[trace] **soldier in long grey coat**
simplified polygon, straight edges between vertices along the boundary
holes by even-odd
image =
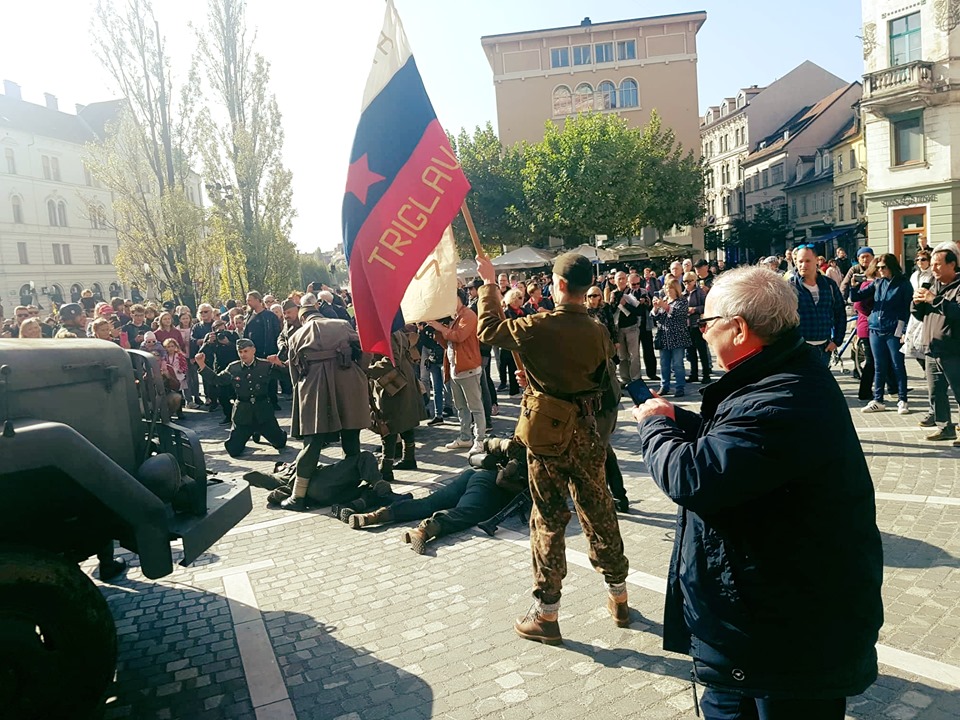
[[[393,363],[386,357],[378,355],[368,368],[367,373],[371,380],[373,397],[383,423],[382,445],[383,449],[380,471],[385,480],[392,481],[394,468],[401,470],[416,470],[414,431],[421,421],[427,419],[426,410],[410,356],[411,345],[409,337],[402,329],[392,333],[391,340]],[[403,440],[403,455],[401,461],[394,466],[398,438]]]
[[[324,317],[312,306],[300,310],[302,326],[288,339],[289,367],[295,395],[291,429],[294,436],[303,438],[304,446],[296,461],[297,467],[296,479],[291,497],[282,503],[283,508],[297,510],[306,510],[306,497],[310,478],[316,468],[324,442],[330,434],[339,432],[344,455],[349,457],[360,453],[359,431],[370,426],[370,413],[368,387],[358,335],[348,322]]]

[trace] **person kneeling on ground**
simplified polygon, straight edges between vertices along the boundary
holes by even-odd
[[[424,554],[427,541],[467,529],[493,516],[502,509],[520,492],[527,488],[526,448],[516,440],[489,439],[484,442],[486,452],[470,456],[470,465],[449,482],[425,497],[417,499],[402,500],[373,512],[350,514],[347,521],[351,528],[360,529],[374,525],[423,520],[416,529],[403,531],[402,539],[418,554]]]

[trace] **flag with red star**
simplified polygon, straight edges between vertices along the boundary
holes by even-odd
[[[363,350],[391,356],[390,335],[407,288],[437,246],[469,190],[469,185],[428,97],[392,0],[388,0],[382,29],[364,94],[362,110],[352,149],[342,212],[344,252],[347,259],[357,327]]]

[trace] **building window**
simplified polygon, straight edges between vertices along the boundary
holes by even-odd
[[[858,168],[858,163],[857,159],[856,150],[851,148],[850,155],[850,160],[849,165],[850,169]]]
[[[722,201],[723,209],[723,216],[730,216],[730,196],[724,196]]]
[[[559,86],[554,90],[553,97],[553,115],[556,117],[569,115],[572,113],[573,105],[572,94],[570,88],[566,86]]]
[[[838,221],[842,223],[845,219],[845,206],[843,194],[838,197]]]
[[[64,264],[70,265],[72,262],[70,246],[66,244],[62,244],[62,248],[63,258]]]
[[[573,46],[573,65],[578,66],[587,65],[591,64],[591,51],[592,49],[590,45]]]
[[[850,192],[850,218],[853,220],[857,219],[859,210],[857,196],[857,192]]]
[[[891,122],[893,153],[893,165],[900,166],[915,163],[923,162],[923,139],[922,116],[920,112],[909,114]]]
[[[61,250],[61,246],[59,243],[55,243],[52,245],[54,264],[63,264],[63,256]]]
[[[93,249],[94,249],[94,263],[98,265],[102,265],[101,253],[101,249],[99,245],[95,245]]]
[[[16,165],[14,152],[12,148],[6,148],[4,152],[6,161],[7,173],[12,174],[16,174]]]
[[[843,155],[839,153],[836,157],[836,172],[841,174],[844,170],[843,165]]]
[[[612,41],[607,43],[599,43],[594,46],[595,59],[597,64],[613,62],[614,58]]]
[[[29,264],[28,254],[27,249],[27,242],[18,242],[17,244],[19,260],[19,263],[23,265]]]
[[[570,67],[570,56],[568,47],[551,48],[551,67],[555,68]]]
[[[19,224],[23,223],[23,216],[22,201],[19,196],[14,196],[11,201],[13,221],[15,224]]]
[[[820,200],[821,206],[821,211],[826,212],[832,209],[832,205],[828,205],[828,200],[826,192],[821,192]],[[832,192],[831,194],[830,199],[832,203]]]
[[[57,226],[57,210],[55,201],[49,199],[47,203],[49,225],[55,227]]]
[[[791,219],[797,219],[797,199],[793,197],[791,205]]]
[[[42,155],[41,162],[42,160],[42,165],[43,175],[44,179],[49,180],[51,179],[50,164],[50,158],[46,155]]]
[[[596,109],[601,110],[609,110],[617,107],[616,96],[617,96],[616,87],[611,81],[603,81],[598,85],[597,92],[597,102]]]
[[[617,41],[617,61],[636,60],[636,40]]]
[[[594,108],[594,94],[592,86],[586,82],[578,85],[575,91],[573,100],[574,104],[574,113],[591,112]]]
[[[639,106],[638,91],[638,86],[635,80],[629,79],[624,79],[620,85],[620,107],[627,108],[634,108]]]
[[[801,216],[808,216],[808,211],[807,196],[805,195],[801,197]]]
[[[784,179],[784,169],[782,163],[771,168],[771,183],[775,185],[783,183]]]
[[[65,201],[60,200],[57,206],[57,211],[58,223],[60,227],[67,227],[67,217]]]
[[[769,170],[765,169],[761,171],[762,183],[762,187],[766,189],[769,185]]]
[[[921,52],[921,42],[920,11],[915,13],[890,21],[890,66],[897,66],[922,59]]]
[[[55,157],[50,157],[50,166],[51,170],[52,180],[57,181],[61,181],[61,176],[60,172],[59,159]]]
[[[109,246],[105,245],[101,247],[101,251],[104,263],[105,264],[111,264],[109,249]]]

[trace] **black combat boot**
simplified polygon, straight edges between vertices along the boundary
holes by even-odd
[[[282,509],[300,512],[308,510],[306,497],[301,497],[297,498],[292,496],[292,495],[279,503]]]
[[[394,465],[394,469],[399,470],[416,470],[418,469],[415,456],[415,442],[403,442],[402,459]]]
[[[394,481],[393,466],[393,458],[382,457],[379,464],[379,469],[382,479],[390,484]]]

